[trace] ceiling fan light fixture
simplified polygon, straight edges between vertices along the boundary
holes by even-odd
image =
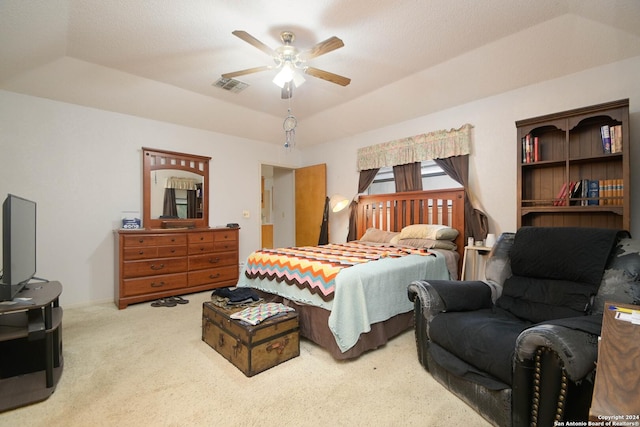
[[[273,83],[274,83],[282,89],[286,83],[290,82],[294,79],[295,71],[292,63],[286,60],[283,64],[281,69],[275,77],[274,76]]]
[[[296,71],[295,70],[292,80],[295,86],[295,87],[299,87],[306,81],[305,79],[300,72]]]

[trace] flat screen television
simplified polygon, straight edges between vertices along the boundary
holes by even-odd
[[[32,201],[13,195],[9,194],[3,203],[2,238],[2,279],[0,287],[0,301],[12,300],[36,274],[36,203]]]

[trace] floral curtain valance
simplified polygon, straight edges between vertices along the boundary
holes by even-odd
[[[196,190],[196,179],[189,178],[175,177],[167,178],[165,188],[169,188],[185,190]]]
[[[387,167],[448,157],[470,154],[471,138],[471,130],[473,126],[468,123],[457,129],[441,130],[361,148],[358,151],[358,171]]]

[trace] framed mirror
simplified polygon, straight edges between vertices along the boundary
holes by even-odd
[[[208,194],[209,164],[210,157],[201,156],[169,151],[147,148],[143,147],[143,226],[148,229],[173,228],[208,228],[209,206]]]

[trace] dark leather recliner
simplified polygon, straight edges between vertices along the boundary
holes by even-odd
[[[434,378],[472,407],[492,424],[502,426],[552,426],[554,421],[587,420],[591,400],[597,356],[597,347],[605,301],[640,304],[640,241],[633,240],[628,235],[599,229],[524,227],[516,233],[503,233],[487,259],[485,281],[417,281],[409,284],[408,293],[415,306],[415,333],[419,360]]]

